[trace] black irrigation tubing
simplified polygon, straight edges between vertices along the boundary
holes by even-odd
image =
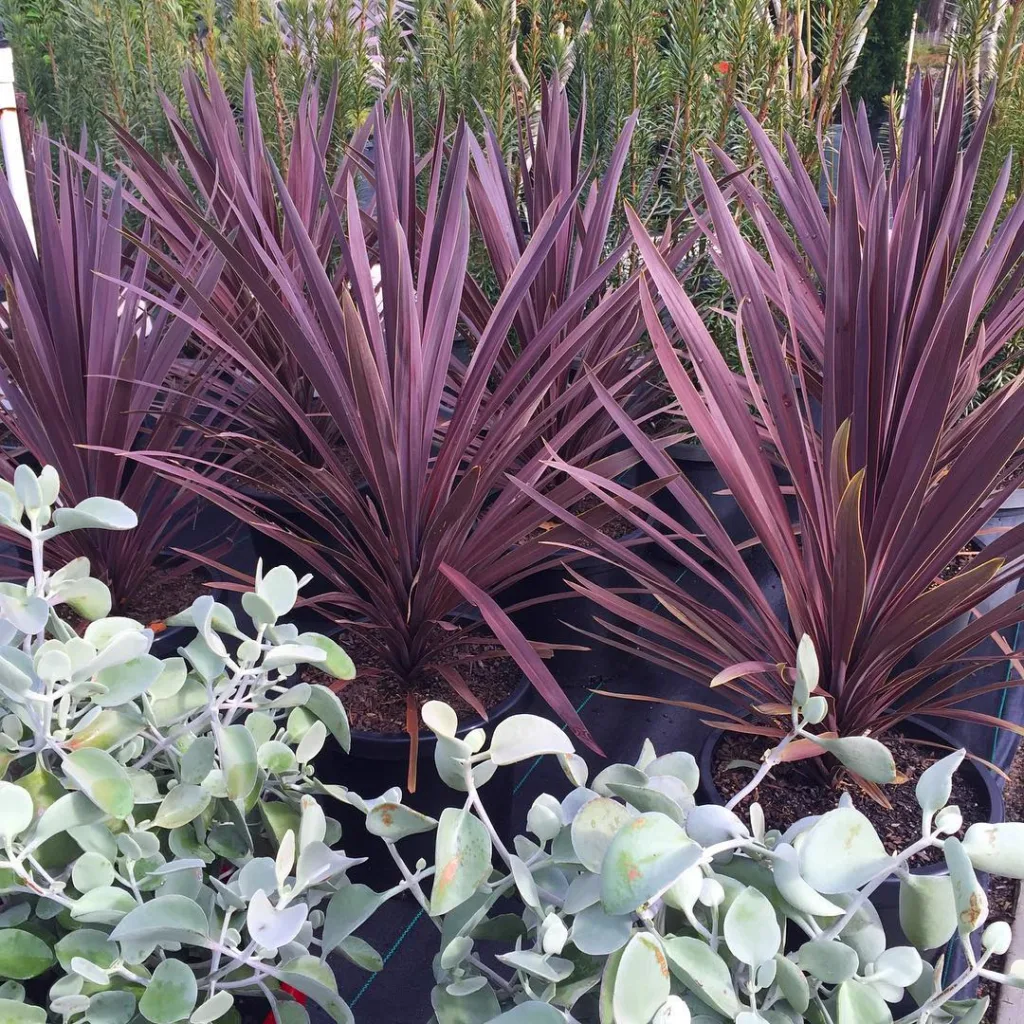
[[[369,976],[349,1003],[350,1007],[354,1008],[376,979],[383,973],[386,966],[425,915],[424,909],[419,909],[407,924],[390,947],[382,957],[383,969]],[[513,794],[517,794],[529,777],[542,761],[542,756],[538,756],[532,763],[513,789]],[[601,687],[600,685],[588,693],[576,708],[576,713],[580,714]],[[567,728],[563,723],[562,729]]]

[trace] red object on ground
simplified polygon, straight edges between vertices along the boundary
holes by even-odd
[[[286,983],[282,982],[280,987],[282,991],[292,996],[293,999],[301,1005],[305,1005],[307,1001],[307,996],[303,993]],[[274,1014],[270,1010],[264,1020],[263,1024],[275,1024]]]
[[[731,68],[730,62],[722,60],[718,62],[715,66],[717,71],[722,74],[726,74],[730,72]]]

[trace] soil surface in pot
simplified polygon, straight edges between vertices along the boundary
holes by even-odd
[[[769,827],[785,828],[801,817],[825,813],[835,807],[840,793],[848,790],[856,807],[869,818],[887,850],[902,849],[920,839],[921,812],[915,796],[916,780],[923,771],[947,752],[919,744],[897,733],[888,733],[884,740],[893,755],[898,772],[907,778],[904,783],[881,787],[893,807],[886,809],[870,798],[845,775],[837,772],[832,788],[804,761],[778,765],[753,793],[736,810],[745,812],[754,798],[761,804]],[[752,777],[753,769],[743,767],[728,769],[729,763],[738,760],[760,763],[768,741],[761,737],[725,733],[715,752],[713,771],[715,785],[726,800],[743,788]],[[954,777],[951,803],[960,806],[965,827],[986,819],[987,794],[980,784],[975,784],[970,774],[961,769]],[[915,858],[916,865],[942,860],[941,850],[931,848]]]
[[[405,732],[406,702],[405,689],[396,675],[385,667],[379,655],[358,631],[349,629],[334,635],[356,665],[357,677],[336,691],[343,702],[353,729],[373,733],[396,734]],[[459,669],[471,691],[488,711],[509,697],[522,679],[522,672],[511,657],[485,657],[473,662],[460,664]],[[462,721],[480,716],[437,674],[430,674],[415,691],[418,705],[434,699],[441,700],[452,706]],[[303,681],[331,686],[339,682],[308,665],[302,673]],[[372,676],[361,678],[361,670],[368,667],[378,670]],[[500,649],[496,643],[492,650]]]
[[[148,575],[134,595],[124,605],[113,607],[111,614],[127,616],[148,626],[152,623],[161,623],[165,619],[189,607],[195,599],[205,593],[213,593],[208,585],[210,578],[203,569],[197,568],[184,572],[155,569]],[[81,633],[88,624],[86,620],[62,606],[61,616],[76,632]]]

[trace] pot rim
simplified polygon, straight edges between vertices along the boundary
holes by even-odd
[[[526,698],[532,686],[525,673],[520,673],[519,681],[509,696],[490,709],[488,719],[484,720],[475,715],[459,726],[455,735],[460,738],[477,728],[491,726],[504,717]],[[411,744],[410,736],[407,732],[393,733],[382,733],[352,729],[351,738],[353,747],[358,743],[383,750],[396,751],[408,748]],[[419,731],[419,744],[422,756],[422,747],[433,747],[436,743],[436,735],[424,726]],[[338,695],[344,704],[343,689]]]
[[[724,801],[715,784],[712,770],[715,749],[727,730],[715,728],[702,743],[699,758],[700,780],[699,786],[712,803],[724,806]],[[986,820],[993,824],[1004,821],[1005,811],[1002,793],[995,781],[994,773],[972,758],[965,758],[962,767],[974,772],[988,798],[989,812]],[[911,716],[903,721],[915,729],[930,734],[954,750],[960,749],[960,745],[946,732],[920,716]],[[919,865],[911,869],[912,874],[932,875],[944,872],[947,868],[941,860],[930,864]],[[899,878],[890,875],[882,885],[898,884]]]

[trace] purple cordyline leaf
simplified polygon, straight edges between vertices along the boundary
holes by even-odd
[[[494,633],[543,698],[567,724],[574,735],[597,753],[603,753],[559,685],[534,649],[526,640],[498,604],[464,575],[448,565],[441,564],[440,572],[453,583],[465,599],[476,605]]]
[[[135,300],[135,291],[150,274],[149,260],[143,250],[126,246],[122,226],[126,199],[118,184],[106,195],[99,178],[84,171],[82,161],[59,148],[55,178],[40,173],[33,179],[39,250],[36,256],[5,181],[0,187],[0,263],[6,278],[8,303],[0,356],[7,381],[3,389],[9,407],[0,412],[0,421],[40,464],[54,464],[60,471],[63,503],[74,504],[94,494],[118,498],[142,513],[139,527],[125,533],[82,531],[56,538],[49,546],[51,557],[62,562],[81,554],[90,559],[93,573],[111,585],[116,604],[128,601],[189,525],[186,511],[195,499],[146,467],[131,472],[120,451],[154,444],[195,453],[209,449],[206,430],[186,422],[198,403],[197,373],[182,386],[168,387],[169,374],[189,333],[187,321],[152,304]],[[188,299],[172,287],[161,296],[168,304],[189,310]],[[197,289],[211,289],[217,275],[200,275]],[[50,142],[40,137],[39,152],[49,153]],[[5,471],[13,471],[13,461],[4,455]]]
[[[794,641],[805,630],[813,636],[823,667],[821,686],[832,697],[839,734],[876,733],[917,712],[993,724],[994,718],[961,707],[987,685],[969,686],[969,677],[985,661],[971,654],[979,642],[1020,618],[1020,599],[1010,599],[943,642],[913,670],[898,669],[916,645],[1024,575],[1024,528],[1006,531],[966,570],[943,582],[936,578],[980,530],[1020,479],[1024,438],[1023,381],[975,400],[974,393],[997,347],[1024,325],[1016,265],[1024,248],[1024,203],[998,218],[1005,173],[968,239],[964,238],[986,119],[961,151],[962,83],[956,82],[938,120],[930,83],[916,82],[911,90],[899,161],[887,171],[862,112],[844,100],[844,138],[835,193],[825,213],[789,145],[790,168],[747,114],[746,119],[767,171],[770,193],[760,194],[746,177],[733,185],[758,238],[744,238],[721,188],[700,168],[707,215],[694,214],[733,293],[742,379],[731,371],[635,214],[630,225],[663,310],[640,283],[640,304],[656,355],[679,406],[781,579],[785,609],[772,610],[749,577],[741,549],[681,479],[665,484],[691,529],[659,510],[640,527],[647,540],[694,579],[695,550],[706,549],[715,581],[702,580],[712,610],[670,574],[656,573],[628,549],[559,511],[550,495],[533,499],[584,535],[605,560],[626,570],[663,607],[660,613],[638,607],[636,588],[612,588],[570,576],[570,587],[616,617],[607,642],[704,682],[742,662],[791,664]],[[668,477],[674,465],[621,411],[617,424],[657,477]],[[631,514],[639,503],[624,503],[609,481],[553,459],[550,464],[581,480],[611,508]],[[762,678],[758,706],[788,701],[786,689]],[[685,366],[662,321],[670,316],[690,365]],[[736,679],[741,708],[756,691]],[[747,598],[742,611],[721,602],[730,594]]]

